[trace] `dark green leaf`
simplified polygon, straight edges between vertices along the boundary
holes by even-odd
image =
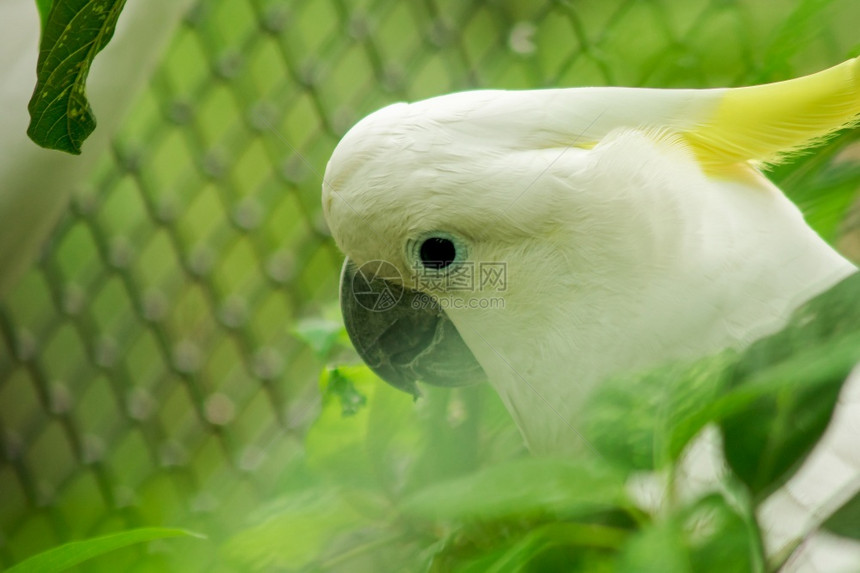
[[[325,395],[337,398],[341,405],[341,414],[344,416],[350,416],[355,414],[366,405],[367,400],[365,395],[358,391],[350,378],[343,373],[339,368],[329,370],[326,380],[324,391]]]
[[[766,494],[784,482],[800,464],[820,437],[829,421],[841,386],[860,357],[860,274],[854,274],[798,310],[787,327],[780,332],[757,342],[744,353],[735,369],[729,393],[718,407],[730,412],[722,421],[726,457],[731,467],[755,495]]]
[[[490,551],[486,551],[479,557],[471,559],[459,558],[460,566],[455,569],[459,573],[482,573],[516,571],[585,571],[592,573],[611,570],[613,551],[618,549],[628,537],[629,532],[599,525],[564,522],[553,522],[525,530],[523,535],[517,540],[504,543]]]
[[[729,463],[755,494],[767,493],[789,477],[821,435],[830,418],[839,391],[848,373],[860,359],[860,274],[855,274],[798,310],[784,331],[759,341],[742,354],[727,352],[689,364],[671,364],[647,373],[609,380],[596,391],[588,405],[583,423],[585,435],[603,456],[629,471],[661,468],[676,461],[688,442],[708,423],[721,421]]]
[[[8,573],[52,573],[64,571],[76,565],[93,558],[117,549],[131,545],[163,538],[185,536],[201,537],[200,535],[180,529],[156,528],[141,528],[103,536],[86,540],[68,543],[31,557],[5,571]]]
[[[764,557],[756,523],[748,499],[741,507],[738,498],[731,501],[719,494],[712,494],[698,501],[685,517],[687,540],[693,571],[705,573],[764,571]]]
[[[483,469],[473,474],[431,486],[406,499],[402,506],[404,511],[436,519],[486,519],[539,514],[546,512],[565,515],[582,515],[623,504],[626,498],[623,476],[596,462],[589,460],[523,458]]]
[[[487,416],[493,414],[491,408],[499,401],[498,396],[487,384],[454,389],[429,386],[423,389],[421,398],[418,404],[418,418],[423,439],[410,478],[410,491],[475,471],[480,463],[491,458],[491,439],[499,438],[502,429],[490,435],[481,432],[482,423],[486,424]],[[510,422],[510,416],[504,411],[505,420]],[[523,443],[517,431],[517,440]]]
[[[824,527],[835,534],[860,540],[860,492],[840,508],[824,523]]]
[[[585,573],[609,573],[614,571],[616,550],[601,549],[596,547],[580,547],[551,540],[546,540],[537,553],[521,570],[525,573],[542,573],[548,571],[577,571]]]
[[[583,430],[590,443],[605,457],[627,470],[650,470],[662,467],[677,460],[684,447],[711,419],[712,403],[725,385],[728,368],[737,358],[736,353],[727,352],[691,363],[670,364],[645,373],[611,379],[601,385],[590,399],[583,422]]]
[[[110,41],[125,0],[55,0],[43,28],[37,70],[37,84],[28,106],[31,118],[27,133],[32,140],[43,147],[79,154],[83,141],[95,130],[96,120],[85,93],[86,81],[94,58]]]
[[[50,11],[53,5],[53,0],[35,0],[40,17],[42,31],[45,28],[48,18]]]

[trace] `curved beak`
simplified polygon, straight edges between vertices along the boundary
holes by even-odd
[[[384,261],[372,261],[358,267],[347,257],[342,268],[340,284],[340,303],[347,332],[359,355],[374,372],[391,385],[416,397],[421,395],[416,382],[449,387],[470,385],[486,380],[485,373],[444,311],[431,296],[391,281],[399,278],[399,273],[393,265]]]

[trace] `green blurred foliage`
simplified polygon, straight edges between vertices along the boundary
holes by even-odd
[[[828,530],[845,537],[860,540],[860,494],[857,494],[849,500],[825,522],[825,526]]]
[[[569,459],[533,458],[515,450],[503,459],[485,459],[492,437],[467,428],[482,414],[474,401],[454,430],[459,449],[432,447],[451,421],[435,415],[421,422],[409,396],[386,386],[363,366],[327,371],[325,383],[350,381],[351,392],[367,397],[367,407],[345,413],[341,393],[326,391],[327,402],[307,437],[307,469],[313,476],[301,496],[317,505],[297,511],[294,504],[239,534],[230,544],[231,555],[247,569],[275,563],[290,570],[340,570],[332,565],[349,559],[349,571],[380,570],[398,561],[405,570],[438,571],[696,571],[763,571],[767,569],[754,513],[761,493],[772,491],[794,473],[827,424],[842,384],[860,358],[860,276],[856,273],[798,310],[785,330],[763,339],[742,353],[727,352],[689,364],[675,364],[611,381],[596,390],[582,421],[594,450]],[[695,498],[679,496],[674,481],[687,446],[710,423],[721,427],[729,473]],[[626,481],[644,470],[664,470],[659,503],[654,507],[642,506]],[[856,500],[845,505],[832,522],[833,530],[855,535]],[[414,470],[428,464],[434,467],[457,458],[471,463],[428,474]],[[421,401],[449,400],[458,393],[436,390]],[[373,550],[373,557],[363,557],[360,568],[350,557]],[[486,387],[457,392],[486,394]]]
[[[182,530],[159,528],[140,528],[116,533],[100,537],[75,542],[71,542],[33,556],[7,570],[7,573],[59,573],[70,569],[77,565],[127,546],[151,541],[156,539],[185,536],[200,537],[193,533]]]

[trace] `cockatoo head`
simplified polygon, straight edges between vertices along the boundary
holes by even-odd
[[[797,209],[755,169],[753,161],[770,160],[853,120],[858,112],[858,63],[854,60],[821,73],[781,84],[726,90],[666,90],[591,88],[516,92],[478,91],[453,94],[411,104],[395,104],[369,115],[350,130],[333,152],[323,183],[323,210],[335,240],[348,257],[340,285],[346,327],[360,354],[382,377],[401,388],[417,394],[416,380],[448,386],[489,378],[531,444],[536,450],[565,448],[579,408],[594,385],[609,375],[745,343],[778,327],[795,306],[854,270],[806,225]]]
[[[559,217],[557,200],[543,184],[527,188],[551,162],[553,150],[537,150],[523,138],[529,134],[506,123],[494,127],[492,116],[476,117],[483,105],[494,102],[494,92],[474,92],[449,96],[447,102],[433,101],[391,105],[365,118],[344,137],[331,158],[323,187],[323,209],[338,243],[357,265],[380,259],[394,264],[407,282],[412,282],[431,267],[439,271],[466,261],[502,260],[510,249],[523,249],[523,241],[542,239],[565,227],[566,217]],[[518,197],[528,190],[528,200],[516,205]],[[567,161],[576,153],[572,148]]]
[[[544,147],[527,123],[531,117],[510,118],[499,99],[503,92],[471,92],[409,105],[396,103],[365,118],[344,137],[330,160],[323,187],[323,209],[338,244],[350,258],[342,283],[342,304],[354,342],[371,365],[378,368],[395,354],[402,364],[381,374],[402,388],[417,394],[414,379],[447,385],[471,382],[484,375],[450,321],[451,314],[462,331],[471,321],[506,328],[542,324],[556,310],[544,303],[570,284],[573,253],[559,245],[579,244],[581,251],[601,246],[592,224],[574,222],[577,216],[586,217],[573,194],[562,195],[549,181],[560,173],[550,170],[556,163],[568,177],[571,169],[585,169],[587,155],[581,147],[560,145],[571,136],[563,129],[551,136],[559,145]],[[359,278],[382,273],[388,280],[377,289],[380,293],[394,287],[402,307],[374,313],[355,301],[355,276],[360,268]],[[399,345],[416,330],[424,334],[410,352],[378,352],[379,331],[362,328],[369,322],[383,322],[382,331]],[[401,322],[395,330],[388,321]],[[606,219],[592,215],[593,223]],[[566,161],[557,161],[561,150]],[[419,316],[424,327],[415,327]]]

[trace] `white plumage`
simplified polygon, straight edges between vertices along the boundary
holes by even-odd
[[[508,281],[503,310],[471,309],[467,299],[485,295],[474,291],[431,293],[465,300],[447,313],[508,406],[534,451],[556,451],[580,446],[568,425],[593,386],[605,377],[675,359],[696,357],[727,347],[741,347],[781,327],[794,308],[856,270],[808,227],[798,209],[749,163],[730,163],[708,172],[718,155],[698,156],[696,142],[730,90],[663,90],[595,88],[528,92],[477,91],[444,96],[409,105],[396,104],[367,117],[347,134],[332,156],[325,178],[323,204],[336,241],[357,264],[378,258],[396,264],[405,278],[415,275],[406,244],[425,234],[440,230],[461,238],[472,262],[501,261],[507,265]]]

